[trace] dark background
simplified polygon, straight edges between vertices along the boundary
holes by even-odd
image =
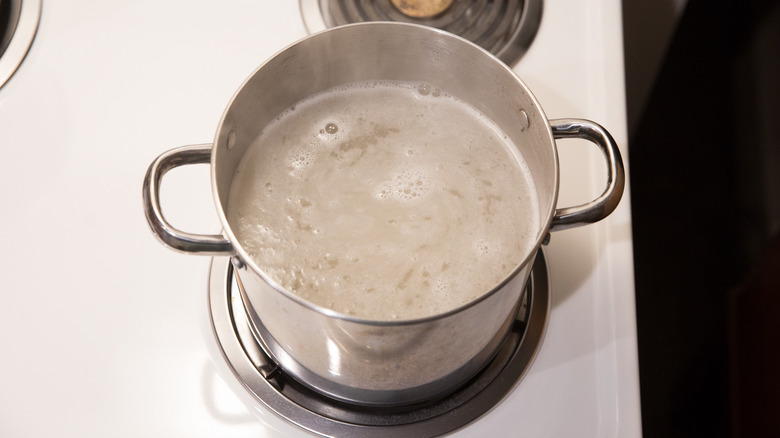
[[[637,106],[637,91],[647,67],[640,60],[653,49],[642,43],[653,29],[641,8],[668,6],[669,2],[623,1],[629,126],[629,156],[632,205],[642,420],[644,437],[747,437],[780,436],[780,237],[780,1],[687,1],[645,100]]]

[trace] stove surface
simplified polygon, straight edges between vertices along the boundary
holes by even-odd
[[[306,33],[297,2],[230,0],[223,1],[143,0],[119,3],[90,0],[44,2],[38,32],[24,62],[0,92],[0,144],[5,155],[0,162],[0,200],[6,208],[1,223],[5,234],[0,262],[0,346],[4,359],[0,376],[0,436],[226,437],[289,436],[285,422],[256,404],[247,408],[220,371],[220,358],[210,351],[207,294],[210,259],[171,252],[152,237],[141,209],[141,183],[148,165],[162,151],[177,146],[211,141],[223,110],[244,79],[267,58]],[[633,437],[641,436],[631,240],[630,202],[627,189],[620,206],[607,220],[591,226],[554,233],[547,250],[552,296],[549,324],[541,350],[524,379],[499,405],[452,436]],[[546,0],[535,42],[514,68],[527,83],[550,118],[575,117],[593,119],[611,131],[627,158],[620,2],[616,0]],[[220,229],[212,204],[208,166],[192,166],[172,171],[162,185],[162,205],[171,223],[187,231],[213,233]],[[605,166],[597,149],[580,140],[559,141],[562,174],[559,206],[570,206],[599,194],[605,183]]]

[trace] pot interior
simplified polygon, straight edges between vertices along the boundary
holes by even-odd
[[[530,260],[547,232],[556,202],[558,177],[557,156],[548,122],[540,107],[523,82],[502,62],[474,44],[448,33],[427,27],[397,23],[361,23],[329,30],[308,37],[286,48],[257,69],[245,82],[236,94],[225,113],[217,134],[212,159],[213,183],[220,216],[226,233],[244,260],[250,260],[233,232],[226,215],[231,184],[239,163],[249,147],[268,123],[297,102],[316,93],[341,85],[370,80],[416,82],[428,83],[472,105],[499,126],[518,148],[527,164],[534,182],[538,199],[540,228],[536,236],[536,244],[525,260]]]

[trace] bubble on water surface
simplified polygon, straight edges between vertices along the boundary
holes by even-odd
[[[310,150],[302,148],[298,148],[293,150],[292,150],[288,156],[288,165],[293,169],[297,170],[301,170],[309,168],[313,163],[315,158],[314,153]]]
[[[425,194],[430,190],[432,181],[431,177],[424,172],[411,169],[406,169],[395,175],[395,177],[381,184],[375,192],[375,196],[381,199],[393,198],[399,200],[404,200],[409,201],[419,197]]]
[[[449,290],[449,285],[447,281],[443,278],[438,278],[435,282],[433,286],[432,291],[439,296],[448,294]]]

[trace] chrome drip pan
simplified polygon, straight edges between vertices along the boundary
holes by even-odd
[[[16,71],[25,57],[32,43],[38,27],[41,13],[41,0],[2,0],[0,4],[0,88],[4,85]]]
[[[253,334],[246,315],[238,284],[233,277],[233,268],[228,257],[215,257],[211,263],[209,290],[209,306],[212,327],[223,356],[233,373],[256,402],[266,407],[288,421],[311,432],[326,436],[353,437],[391,437],[411,433],[415,436],[436,436],[456,430],[481,416],[502,400],[519,382],[532,363],[543,339],[550,308],[550,293],[547,266],[543,251],[539,251],[526,286],[525,298],[516,316],[512,329],[494,358],[480,373],[464,386],[444,397],[430,402],[406,406],[382,407],[368,407],[341,402],[316,393],[289,376],[271,360]]]

